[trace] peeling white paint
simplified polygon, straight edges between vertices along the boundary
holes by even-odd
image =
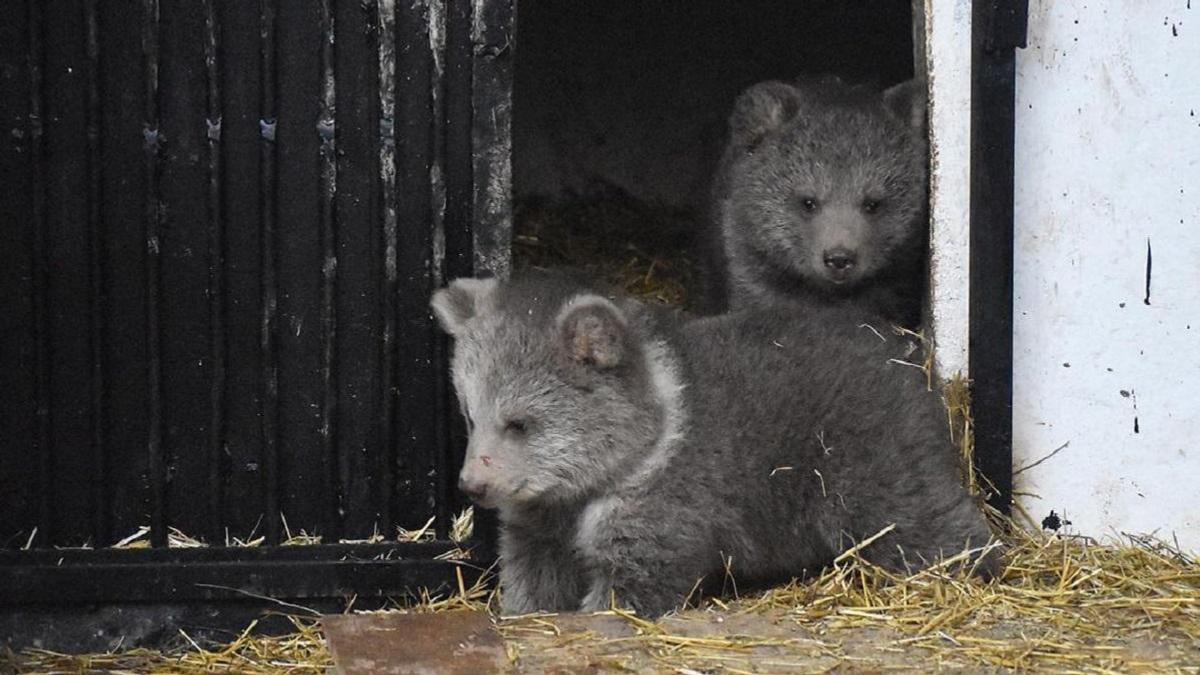
[[[440,81],[444,74],[446,38],[446,11],[445,0],[427,0],[427,2],[413,2],[413,8],[422,8],[427,12],[429,44],[433,60],[434,77]]]
[[[512,17],[515,8],[510,0],[472,0],[472,138],[475,155],[473,159],[473,235],[474,267],[477,273],[485,270],[495,277],[507,278],[511,270],[512,194],[512,113],[513,67],[511,38],[513,26],[505,17]]]
[[[511,136],[506,128],[502,134],[498,133],[491,136],[492,143],[486,152],[486,159],[484,163],[486,170],[484,193],[481,199],[477,199],[477,206],[482,206],[483,213],[478,216],[485,217],[499,230],[510,233],[512,229],[512,189]],[[511,271],[511,235],[503,238],[504,245],[493,251],[484,251],[482,246],[476,246],[476,266],[480,269],[486,269],[499,278],[507,278]],[[510,113],[506,113],[506,120],[511,119]]]
[[[446,194],[441,165],[438,161],[430,165],[431,186],[433,205],[433,229],[431,246],[432,250],[431,270],[435,287],[439,287],[445,283],[444,274],[444,264],[446,253],[446,243],[444,223],[445,219]]]
[[[440,136],[435,141],[434,155],[430,168],[432,211],[432,251],[431,272],[435,287],[444,285],[444,264],[446,249],[444,224],[446,205],[446,189],[443,175],[444,147]],[[446,39],[446,23],[445,0],[428,0],[425,8],[428,25],[429,45],[433,62],[433,71],[430,82],[432,111],[434,120],[443,120],[443,103],[442,89],[444,77]],[[415,2],[414,7],[420,7],[422,2]]]
[[[380,109],[380,136],[379,153],[382,190],[384,243],[385,247],[384,263],[386,279],[390,285],[397,280],[397,221],[395,176],[396,172],[396,151],[394,139],[395,99],[395,0],[380,0],[378,4],[379,46],[378,56]],[[384,337],[390,343],[391,335]]]
[[[493,0],[471,0],[471,41],[477,50],[485,44],[487,31],[486,10],[486,4]]]
[[[1079,0],[1031,1],[1028,49],[1017,52],[1014,376],[1014,461],[1021,506],[1038,520],[1054,511],[1071,522],[1070,530],[1099,538],[1125,532],[1151,532],[1200,552],[1200,313],[1200,69],[1200,2],[1190,11],[1184,2],[1098,3]],[[1154,253],[1147,305],[1147,245]]]
[[[971,2],[967,0],[924,0],[925,69],[929,91],[930,172],[930,290],[929,321],[935,346],[935,368],[940,378],[947,379],[957,372],[967,375],[968,363],[969,256],[971,53]]]

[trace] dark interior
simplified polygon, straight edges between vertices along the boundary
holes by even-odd
[[[913,77],[911,0],[864,1],[732,2],[700,0],[653,2],[554,2],[525,0],[519,7],[514,98],[514,186],[517,197],[517,265],[553,263],[602,267],[607,274],[618,273],[634,254],[643,257],[638,273],[657,256],[662,273],[672,258],[687,267],[686,248],[706,207],[709,178],[721,149],[727,115],[740,90],[765,79],[791,79],[799,75],[833,73],[846,80],[887,86]],[[686,278],[681,290],[665,300],[677,300],[688,291]]]

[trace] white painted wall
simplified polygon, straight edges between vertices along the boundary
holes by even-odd
[[[925,72],[929,89],[931,258],[930,319],[935,347],[936,372],[946,380],[956,372],[967,373],[969,286],[969,261],[971,50],[971,0],[924,0],[914,3],[914,12],[924,9]]]
[[[1200,552],[1200,0],[1192,10],[1187,0],[1108,3],[1085,0],[1034,0],[1030,3],[1029,48],[1017,52],[1014,459],[1020,504],[1039,521],[1052,510],[1072,521],[1071,531],[1094,536],[1154,531],[1167,540],[1176,535],[1183,547]],[[1149,300],[1146,304],[1147,241],[1153,252]],[[1022,469],[1062,448],[1034,468]]]

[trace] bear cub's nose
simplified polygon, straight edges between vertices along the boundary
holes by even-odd
[[[481,482],[469,481],[460,477],[458,484],[458,488],[462,493],[473,501],[477,501],[481,499],[486,495],[487,489],[487,485]]]
[[[824,261],[825,265],[833,270],[846,270],[854,266],[856,262],[856,256],[854,252],[844,248],[835,248],[824,252]]]

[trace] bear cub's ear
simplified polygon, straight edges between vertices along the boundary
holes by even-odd
[[[925,83],[916,79],[912,79],[886,89],[882,94],[885,107],[890,113],[916,131],[922,132],[926,129],[927,107],[927,92]]]
[[[623,314],[612,302],[598,295],[586,294],[576,296],[566,303],[560,311],[556,321],[556,331],[560,344],[572,361],[600,369],[608,369],[618,366],[626,357],[626,345],[628,325]]]
[[[770,133],[782,127],[795,117],[800,108],[800,94],[794,86],[778,81],[768,81],[754,85],[743,92],[736,101],[730,120],[730,132],[733,143],[745,149],[753,149]]]
[[[460,335],[467,321],[483,311],[487,300],[497,287],[496,279],[459,278],[451,282],[447,288],[436,290],[432,297],[431,306],[437,319],[445,331],[454,336]]]

